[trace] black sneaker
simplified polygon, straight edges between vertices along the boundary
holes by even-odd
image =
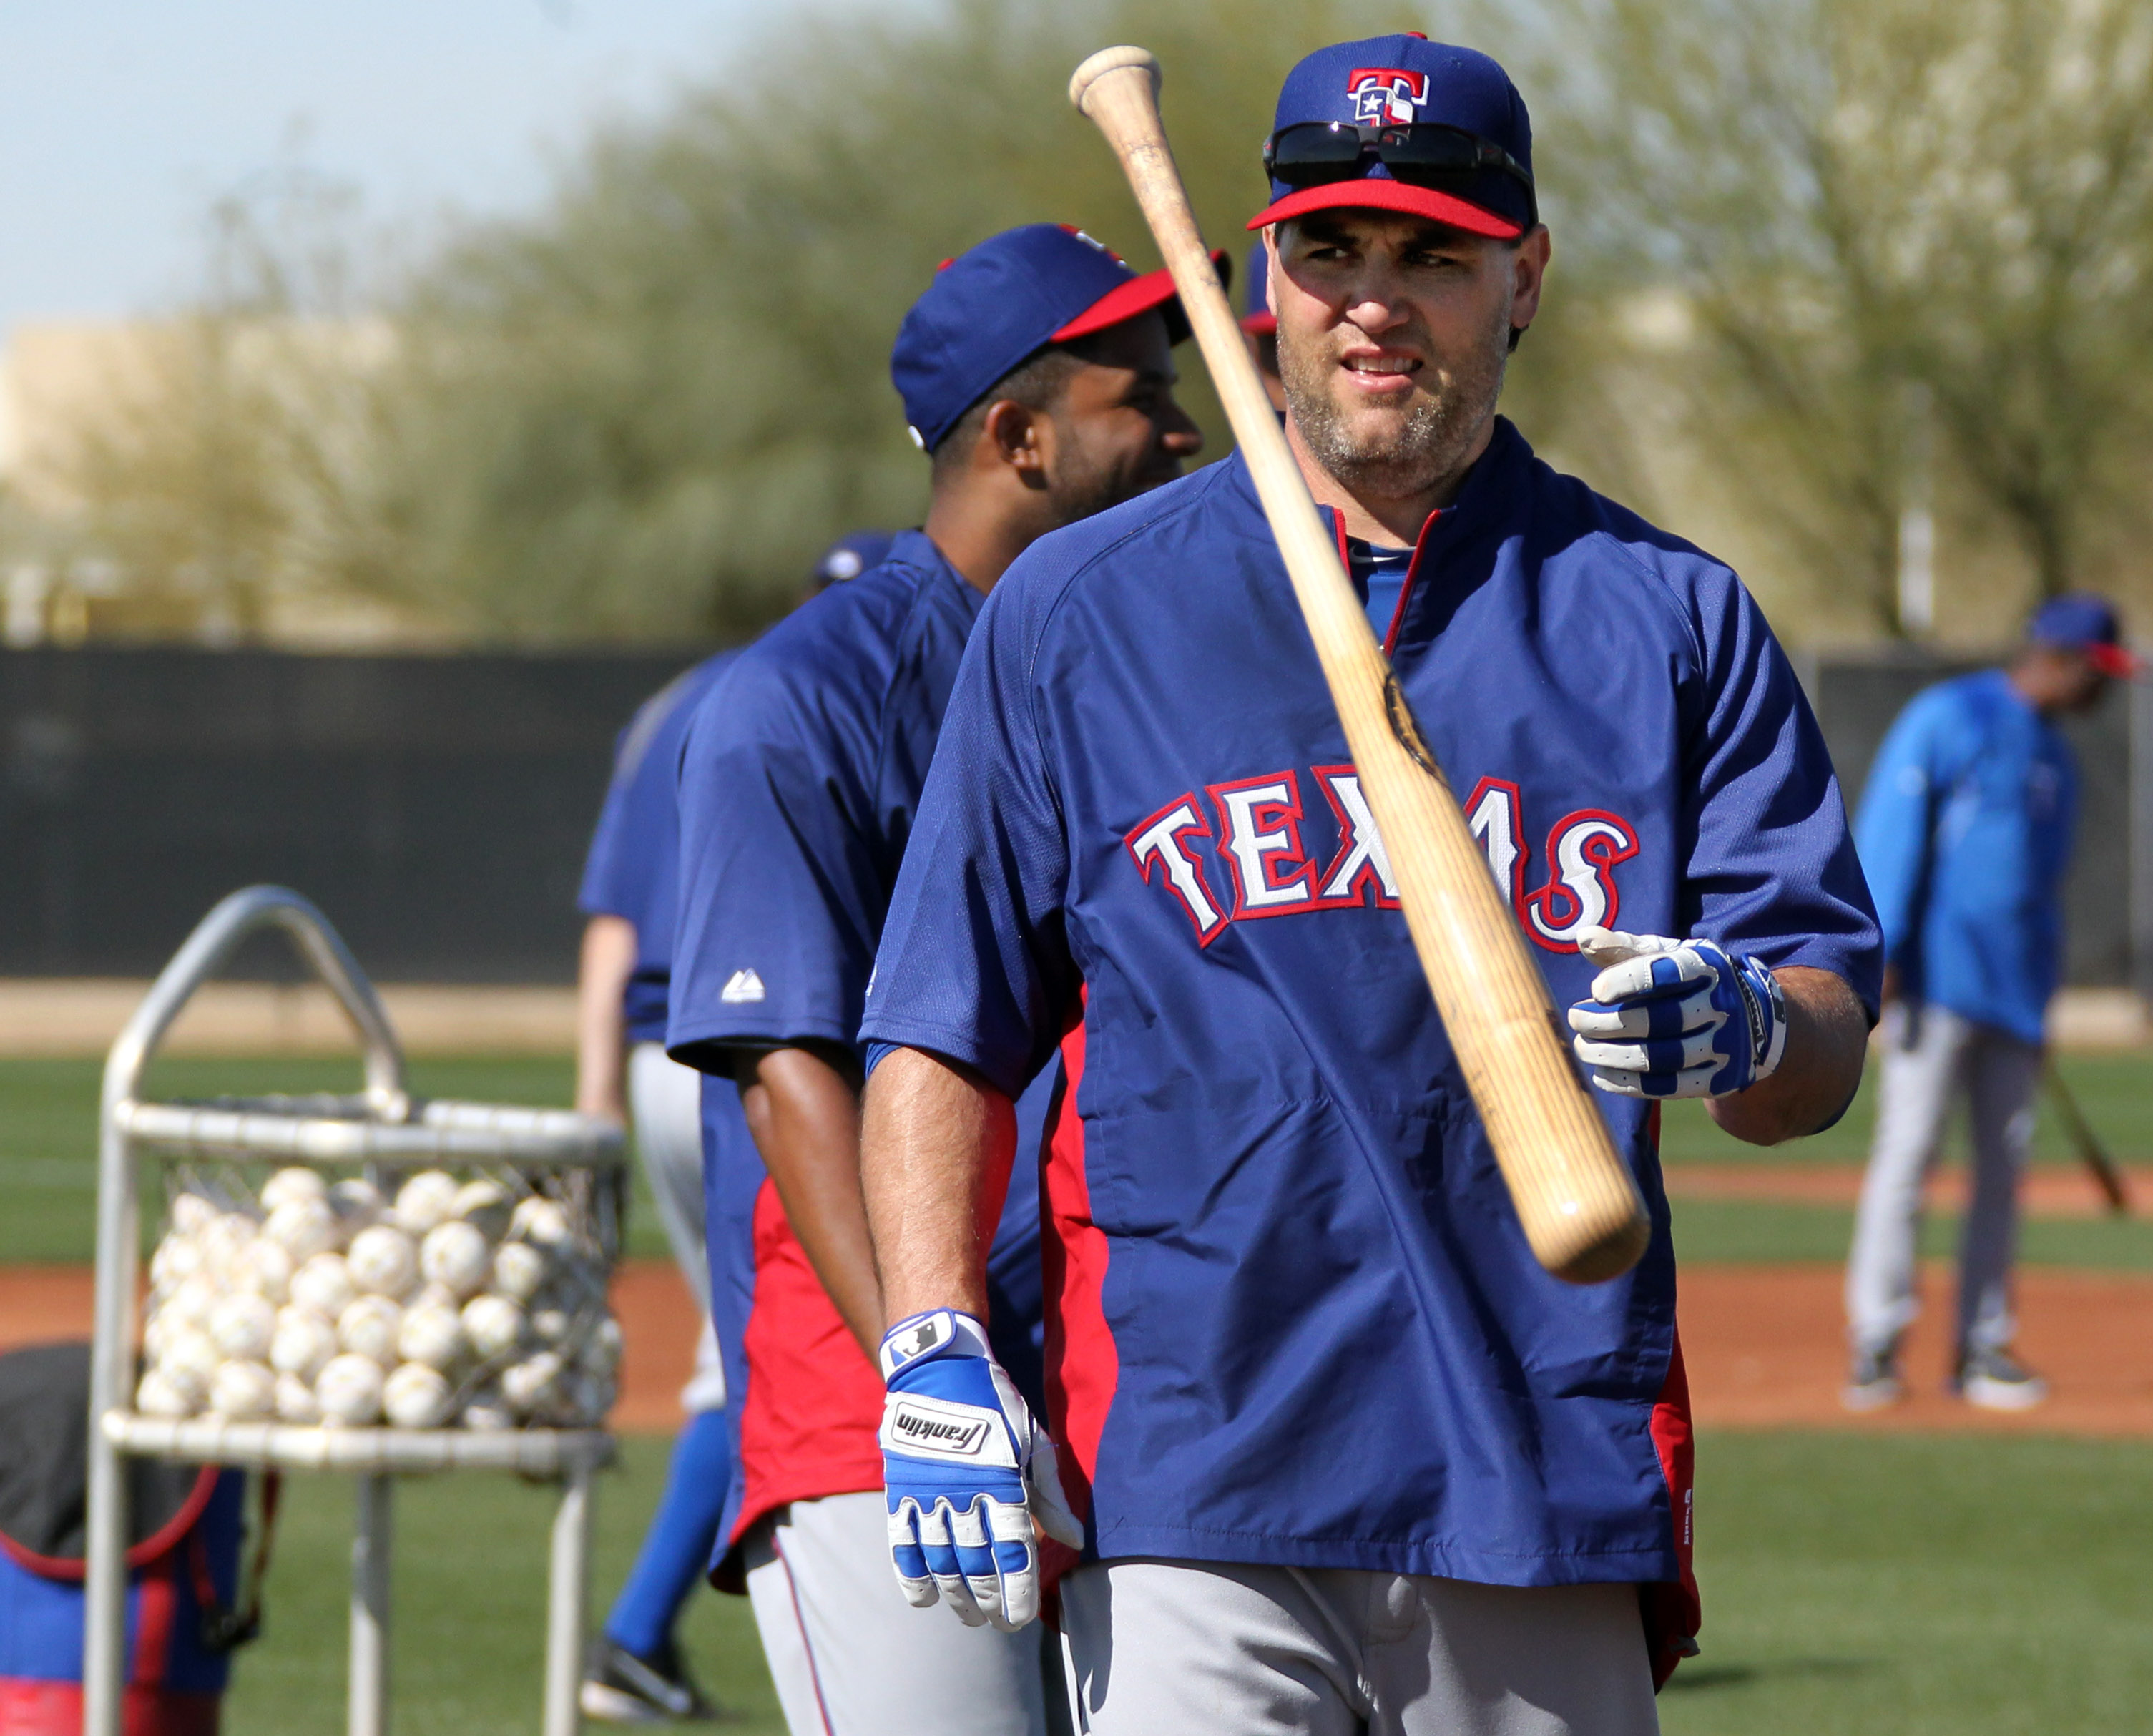
[[[607,1723],[636,1723],[668,1720],[685,1722],[715,1721],[729,1714],[704,1697],[670,1641],[659,1653],[644,1658],[629,1652],[601,1634],[592,1645],[579,1693],[580,1708],[586,1717]]]
[[[1903,1400],[1906,1390],[1898,1367],[1896,1345],[1881,1349],[1856,1352],[1847,1382],[1840,1392],[1841,1403],[1850,1412],[1865,1413],[1886,1408]]]
[[[2008,1352],[1999,1347],[1963,1353],[1951,1387],[1968,1403],[1982,1408],[2003,1412],[2017,1412],[2033,1408],[2044,1403],[2049,1395],[2048,1382],[2021,1365]]]

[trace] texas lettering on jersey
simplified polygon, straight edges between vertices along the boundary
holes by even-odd
[[[1328,813],[1313,824],[1297,770],[1206,786],[1204,797],[1188,792],[1153,812],[1125,834],[1125,848],[1140,877],[1175,900],[1204,947],[1237,921],[1351,908],[1398,909],[1397,885],[1355,768],[1346,765],[1310,767],[1307,783]],[[1545,835],[1545,880],[1533,885],[1523,797],[1514,781],[1484,776],[1464,806],[1468,824],[1528,937],[1548,951],[1575,953],[1578,929],[1587,925],[1612,926],[1621,907],[1616,868],[1639,853],[1636,830],[1620,816],[1601,809],[1579,809],[1556,820]],[[1305,840],[1305,830],[1331,832],[1336,842],[1327,854]]]

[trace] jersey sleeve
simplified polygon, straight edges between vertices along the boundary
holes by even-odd
[[[1935,802],[1941,783],[1937,761],[1939,702],[1932,695],[1921,695],[1906,707],[1888,731],[1871,770],[1859,808],[1855,832],[1857,848],[1881,926],[1886,960],[1899,961],[1919,928],[1929,878]]]
[[[576,908],[586,916],[615,915],[635,921],[639,914],[624,846],[632,780],[621,763],[634,725],[622,732],[616,746],[615,765],[587,855]]]
[[[987,601],[959,673],[878,952],[862,1038],[934,1052],[970,1066],[1014,1099],[1058,1044],[1076,983],[1062,921],[1069,862],[1066,839],[1048,755],[1043,748],[1031,679],[1034,603],[1020,562]]]
[[[1873,1020],[1880,1000],[1881,964],[1875,915],[1828,751],[1790,665],[1747,590],[1728,573],[1721,585],[1701,591],[1696,619],[1702,663],[1692,695],[1684,771],[1692,797],[1685,878],[1693,930],[1758,956],[1775,969],[1798,966],[1829,970],[1850,983]]]
[[[859,771],[873,756],[842,693],[819,692],[811,674],[750,654],[705,695],[690,724],[679,761],[679,859],[667,1047],[673,1057],[706,1072],[730,1072],[730,1051],[809,1042],[851,1045],[858,1024],[887,884],[868,832]]]

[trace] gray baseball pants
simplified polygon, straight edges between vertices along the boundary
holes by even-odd
[[[1518,1589],[1382,1572],[1138,1560],[1090,1564],[1061,1581],[1064,1641],[1079,1731],[1098,1736],[1651,1736],[1659,1728],[1636,1586],[1625,1584]]]
[[[2015,1250],[2017,1183],[2031,1143],[2042,1048],[1942,1008],[1897,1002],[1885,1011],[1877,1121],[1847,1270],[1845,1298],[1851,1340],[1856,1351],[1881,1352],[1893,1345],[1917,1316],[1916,1248],[1926,1173],[1938,1155],[1950,1111],[1962,1097],[1967,1104],[1972,1151],[1972,1194],[1962,1242],[1956,1342],[1962,1351],[2003,1348],[2014,1336],[2008,1280]]]
[[[791,1736],[1045,1736],[1046,1728],[1041,1668],[1042,1628],[1036,1623],[1012,1636],[989,1627],[967,1627],[945,1606],[914,1609],[905,1601],[891,1566],[884,1495],[878,1490],[792,1503],[756,1527],[746,1543],[746,1580],[760,1637]]]
[[[725,1402],[725,1379],[709,1312],[709,1275],[705,1247],[700,1073],[669,1059],[659,1042],[634,1044],[629,1056],[629,1088],[636,1147],[671,1251],[702,1313],[695,1372],[679,1396],[683,1409],[691,1413],[722,1408]]]

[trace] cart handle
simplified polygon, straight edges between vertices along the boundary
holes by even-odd
[[[165,967],[110,1050],[104,1075],[103,1102],[108,1113],[135,1097],[148,1065],[172,1025],[198,990],[215,976],[243,941],[260,929],[280,927],[342,1008],[364,1047],[365,1097],[380,1120],[396,1124],[408,1118],[410,1106],[405,1065],[400,1046],[371,984],[338,934],[312,901],[286,888],[259,884],[232,893],[207,914]]]

